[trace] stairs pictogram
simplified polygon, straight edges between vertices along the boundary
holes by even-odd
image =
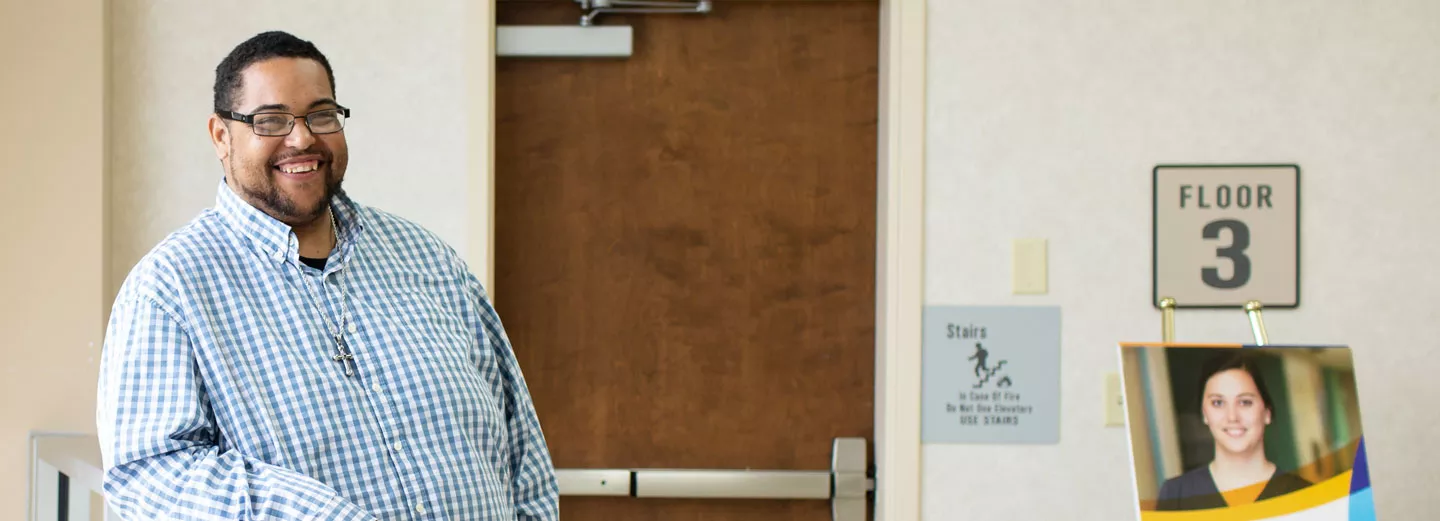
[[[976,384],[972,387],[977,389],[982,387],[994,376],[1001,370],[1008,360],[1001,360],[996,366],[986,371],[985,376]]]

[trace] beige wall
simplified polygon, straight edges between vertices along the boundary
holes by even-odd
[[[927,304],[1063,305],[1061,433],[1056,446],[927,445],[924,450],[924,517],[927,521],[1020,519],[1133,520],[1132,486],[1125,429],[1104,427],[1103,385],[1106,373],[1117,372],[1116,342],[1159,340],[1159,312],[1151,307],[1151,169],[1159,162],[1296,162],[1302,167],[1302,305],[1297,311],[1271,310],[1265,316],[1271,342],[1353,344],[1378,514],[1383,519],[1433,519],[1440,508],[1440,451],[1432,450],[1440,419],[1430,401],[1440,394],[1440,359],[1431,325],[1440,320],[1440,241],[1435,240],[1440,182],[1440,3],[1429,0],[1303,2],[1223,0],[1072,2],[1016,2],[1008,0],[930,0],[928,79],[926,298]],[[1010,294],[1010,240],[1023,237],[1049,238],[1049,295],[1027,297]],[[1177,341],[1250,341],[1245,315],[1238,310],[1177,312]]]
[[[104,1],[100,0],[59,0],[42,2],[0,1],[0,135],[0,276],[0,519],[24,519],[27,504],[28,434],[32,429],[92,432],[97,358],[103,327],[104,222],[105,60]]]

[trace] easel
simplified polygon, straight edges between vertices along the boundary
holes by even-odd
[[[1255,345],[1263,346],[1268,344],[1268,336],[1264,324],[1262,314],[1263,304],[1257,300],[1250,300],[1243,305],[1243,309],[1248,316],[1252,331],[1255,338]],[[1166,297],[1161,299],[1159,303],[1162,313],[1162,342],[1169,343],[1174,343],[1174,313],[1176,306],[1175,298]]]

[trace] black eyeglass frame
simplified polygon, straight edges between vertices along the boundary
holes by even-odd
[[[266,115],[282,115],[291,117],[285,133],[281,134],[255,134],[264,137],[281,137],[293,132],[295,120],[303,119],[307,128],[312,134],[321,135],[336,133],[344,130],[345,123],[342,119],[341,128],[331,132],[316,132],[311,125],[309,116],[323,112],[336,111],[347,121],[350,117],[351,109],[337,105],[336,107],[317,110],[298,116],[285,112],[259,112],[252,114],[245,114],[233,111],[223,110],[214,111],[219,117],[230,120],[245,123],[255,132],[254,121],[256,117]]]

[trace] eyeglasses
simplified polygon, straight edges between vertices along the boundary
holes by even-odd
[[[297,116],[282,112],[262,112],[249,115],[231,111],[216,110],[216,114],[223,118],[249,124],[256,135],[263,136],[286,136],[292,132]],[[344,127],[345,121],[350,116],[350,109],[343,107],[315,111],[302,116],[309,131],[313,134],[328,134],[341,131]]]

